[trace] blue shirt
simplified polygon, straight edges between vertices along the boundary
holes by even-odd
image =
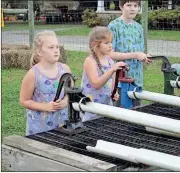
[[[120,17],[110,22],[110,24],[108,26],[109,30],[113,33],[113,43],[112,41],[114,51],[119,52],[125,53],[130,52],[143,52],[144,50],[144,45],[143,28],[140,24],[135,21],[129,24],[125,23]],[[130,59],[123,62],[127,63],[130,67],[130,69],[128,72],[129,77],[134,78],[135,78],[135,83],[139,86],[143,86],[143,63],[136,59]]]

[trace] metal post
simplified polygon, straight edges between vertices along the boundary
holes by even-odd
[[[148,31],[148,1],[141,1],[142,8],[141,6],[142,9],[141,22],[144,29],[144,38],[145,52],[147,53],[148,52],[147,45]]]
[[[28,14],[29,28],[29,44],[31,48],[33,44],[34,32],[34,18],[33,5],[33,1],[32,0],[28,0]]]

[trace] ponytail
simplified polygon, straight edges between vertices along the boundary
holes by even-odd
[[[39,63],[39,59],[35,53],[33,53],[30,60],[30,67],[32,67],[38,63]]]

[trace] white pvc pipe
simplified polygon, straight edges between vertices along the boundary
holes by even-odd
[[[154,128],[171,132],[180,134],[180,121],[173,119],[163,117],[145,113],[131,110],[126,109],[98,103],[93,102],[89,102],[85,104],[87,105],[81,104],[80,105],[80,106],[83,111],[92,113],[104,116],[104,117],[108,117],[134,123],[150,127],[154,127]],[[79,104],[80,103],[72,103],[73,107],[76,111],[80,111]]]
[[[176,81],[170,80],[170,83],[172,87],[177,88],[177,83],[178,83],[179,88],[180,86],[180,81],[178,81],[176,84]]]
[[[98,140],[96,145],[95,147],[87,146],[87,150],[98,153],[114,157],[129,161],[136,163],[142,163],[148,165],[155,166],[163,168],[174,171],[180,171],[180,157],[167,154],[150,150],[144,149],[140,149],[129,147],[119,144],[108,142],[102,140]]]
[[[180,107],[180,97],[174,96],[163,94],[152,92],[147,91],[137,92],[132,91],[128,91],[127,93],[130,98],[135,99],[137,98],[143,100],[147,100],[155,102],[157,102],[170,105],[176,106]],[[135,98],[134,96],[135,93]],[[134,94],[132,93],[134,92]]]
[[[178,133],[173,133],[162,130],[157,129],[149,127],[145,127],[146,129],[146,131],[155,133],[160,134],[164,134],[170,136],[172,136],[180,138],[180,133],[176,134]]]

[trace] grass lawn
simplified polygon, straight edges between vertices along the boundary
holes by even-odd
[[[17,30],[15,31],[22,30],[29,30],[29,26],[27,22],[26,24],[20,23],[11,23],[13,24],[7,23],[6,25],[6,22],[3,28],[1,28],[3,32],[4,31],[13,31]],[[35,24],[35,29],[49,29],[64,28],[71,28],[72,26],[72,25],[66,24],[50,24],[39,23]],[[73,27],[78,27],[82,25],[77,24],[75,25],[73,25]]]
[[[19,69],[3,69],[2,72],[2,139],[6,136],[12,135],[15,134],[20,135],[24,135],[25,133],[25,121],[26,123],[25,114],[25,109],[20,106],[19,103],[19,94],[21,83],[22,80],[26,72],[25,70]],[[161,93],[163,92],[163,76],[160,69],[161,69],[161,61],[158,60],[158,61],[153,64],[146,66],[145,65],[144,78],[144,89],[150,91]],[[76,81],[76,86],[80,86],[82,72],[82,68],[83,62],[87,54],[86,52],[68,51],[68,59],[67,63],[70,67],[73,73],[74,74],[79,78],[77,82]],[[180,63],[180,59],[178,58],[173,58],[169,61],[172,63]]]
[[[161,40],[176,41],[180,41],[180,32],[178,31],[171,31],[155,30],[149,30],[148,33],[148,39],[153,40]],[[79,27],[75,28],[71,28],[66,30],[59,31],[56,31],[56,34],[59,36],[87,36],[91,30],[91,28],[84,27],[78,28]]]
[[[12,69],[4,70],[3,68],[2,73],[2,138],[5,136],[12,135],[10,134],[24,135],[25,129],[25,116],[24,108],[20,107],[19,102],[19,94],[21,82],[24,76],[25,72],[24,70],[18,69]]]
[[[176,41],[180,41],[180,31],[172,31],[158,30],[160,31],[156,30],[152,30],[148,31],[148,38],[151,40],[161,40]]]
[[[91,28],[89,28],[83,25],[71,24],[72,25],[66,24],[45,24],[40,23],[35,25],[35,29],[52,29],[63,28],[67,28],[65,29],[60,31],[56,31],[56,34],[59,36],[88,36],[88,35],[91,30]],[[176,41],[180,41],[180,32],[178,31],[173,31],[155,30],[149,30],[148,33],[148,39],[153,40],[159,40]],[[5,26],[6,27],[2,28],[2,31],[22,30],[28,30],[29,28],[28,24],[7,24],[5,22]]]
[[[89,32],[93,29],[91,28],[89,28],[85,26],[84,27],[78,28],[79,27],[75,28],[70,28],[66,30],[58,31],[56,31],[56,34],[59,36],[88,36]]]

